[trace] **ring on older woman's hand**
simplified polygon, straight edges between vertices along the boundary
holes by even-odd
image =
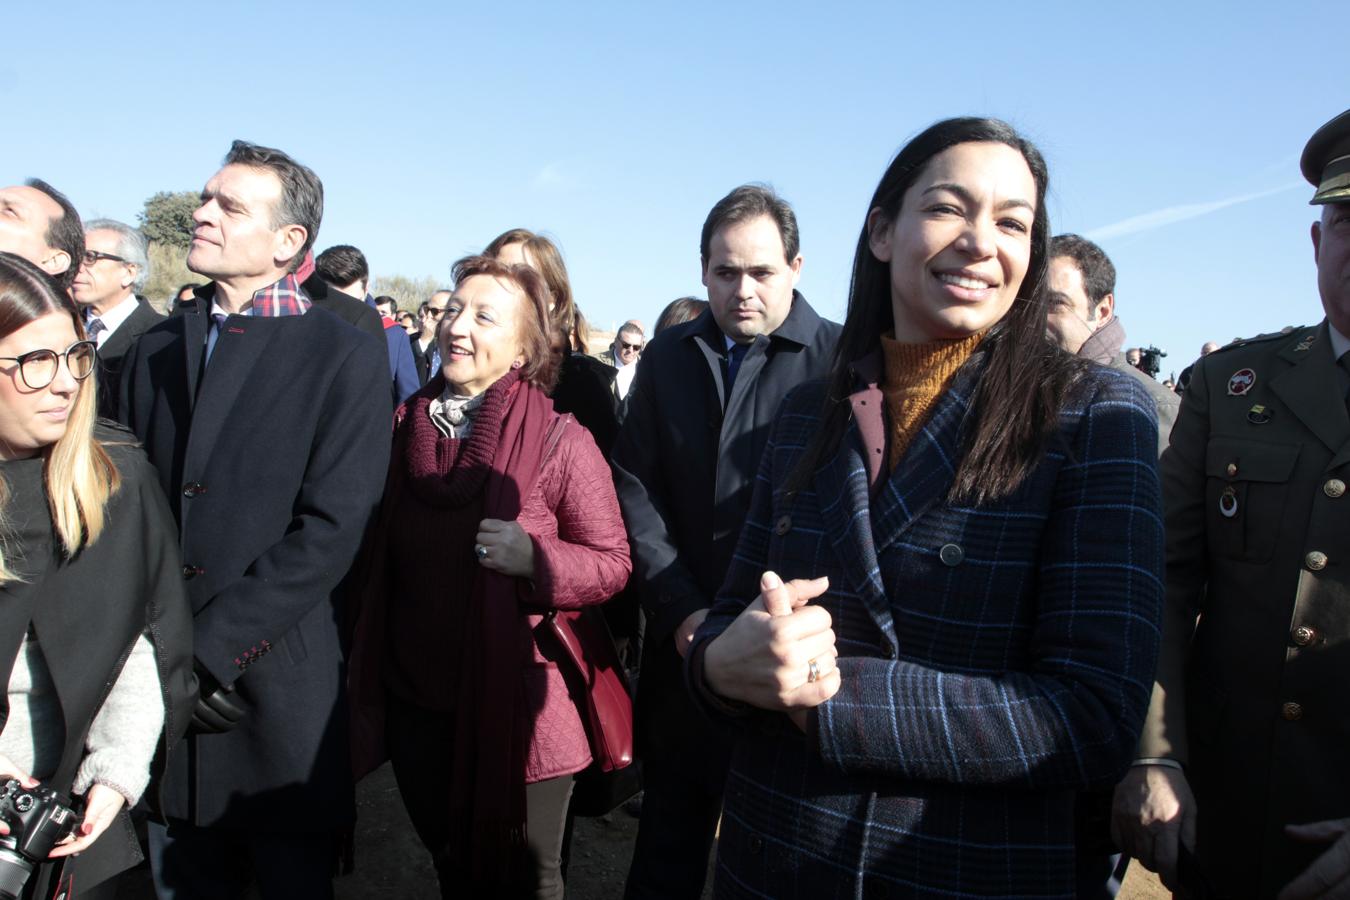
[[[822,676],[816,659],[812,659],[808,661],[808,668],[807,683],[814,683]]]
[[[488,554],[488,550],[483,544],[476,544],[474,547],[474,553],[476,557],[480,562],[486,560]]]

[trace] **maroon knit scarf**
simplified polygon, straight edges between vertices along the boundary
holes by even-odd
[[[449,854],[453,865],[471,876],[466,896],[492,896],[500,894],[526,845],[525,768],[528,737],[522,726],[522,673],[530,641],[526,623],[518,605],[519,580],[480,567],[470,589],[466,649],[462,659],[451,759],[450,833]],[[430,502],[458,506],[482,490],[484,518],[516,521],[540,474],[546,432],[554,413],[549,397],[511,372],[489,389],[466,442],[441,441],[426,409],[439,392],[430,385],[408,404],[410,486]],[[461,455],[446,475],[435,452],[457,452]],[[441,449],[453,444],[463,444],[459,451]]]

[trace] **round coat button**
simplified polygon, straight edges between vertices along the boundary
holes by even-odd
[[[1226,468],[1226,473],[1229,478],[1236,476],[1238,471],[1238,467],[1236,463],[1229,463]]]
[[[1303,711],[1301,705],[1296,702],[1287,702],[1282,705],[1281,712],[1282,718],[1288,721],[1297,721],[1301,719],[1303,715]]]
[[[959,565],[964,559],[964,552],[961,547],[953,543],[948,543],[941,547],[939,553],[940,560],[946,565],[952,567]]]
[[[182,492],[183,496],[190,499],[193,498],[203,491],[203,487],[200,483],[194,482],[187,482],[182,488]]]
[[[1294,643],[1299,646],[1307,646],[1313,642],[1316,636],[1315,630],[1308,626],[1302,625],[1293,629],[1291,636]]]
[[[1343,496],[1346,490],[1346,486],[1345,482],[1339,479],[1334,478],[1328,480],[1324,485],[1324,493],[1329,497],[1334,499]]]
[[[185,580],[190,580],[198,574],[198,570],[195,566],[187,565],[182,566],[182,573]]]
[[[792,522],[790,515],[783,515],[776,521],[774,529],[776,535],[781,536],[785,535],[790,531]]]
[[[747,841],[747,849],[752,853],[757,854],[763,851],[763,841],[760,836],[752,834],[749,837]]]
[[[1307,568],[1314,571],[1319,571],[1325,568],[1329,559],[1326,554],[1320,551],[1311,551],[1306,555],[1305,560]]]

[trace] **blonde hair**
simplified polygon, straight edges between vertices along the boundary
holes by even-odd
[[[121,476],[107,451],[93,435],[97,412],[96,374],[91,374],[79,387],[63,436],[42,450],[44,483],[53,523],[67,560],[98,539],[106,523],[105,517],[107,501],[121,488]],[[45,273],[32,264],[10,253],[0,253],[0,337],[7,336],[25,325],[47,315],[60,312],[69,315],[80,340],[86,337],[78,311],[66,293]],[[0,545],[0,584],[19,578],[9,566]],[[0,526],[3,522],[9,497],[8,485],[0,478]]]

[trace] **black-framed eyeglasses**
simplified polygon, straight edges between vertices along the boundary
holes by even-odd
[[[426,312],[433,318],[439,318],[443,316],[447,309],[443,308],[427,307]]]
[[[92,266],[101,260],[108,260],[130,265],[130,261],[122,257],[115,255],[93,250],[86,250],[83,255],[82,261],[85,266]]]
[[[39,390],[50,385],[58,373],[60,359],[64,358],[71,376],[78,381],[83,381],[92,373],[96,357],[96,342],[87,340],[74,342],[62,353],[44,348],[31,351],[16,357],[0,357],[0,362],[13,361],[17,363],[22,380],[30,390]]]

